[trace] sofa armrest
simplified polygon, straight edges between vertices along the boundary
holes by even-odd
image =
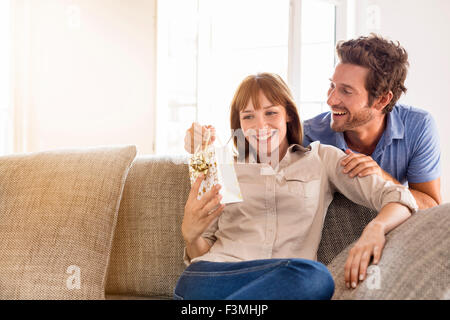
[[[350,245],[332,260],[328,267],[335,281],[335,291],[333,299],[450,299],[450,239],[449,235],[450,225],[450,204],[445,204],[418,212],[401,225],[386,235],[386,242],[381,259],[377,266],[370,266],[365,280],[354,289],[346,289],[344,281],[344,267],[348,254],[354,243]]]

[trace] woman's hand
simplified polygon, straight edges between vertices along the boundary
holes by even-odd
[[[215,218],[217,218],[222,212],[226,205],[220,203],[222,196],[218,193],[220,189],[221,185],[216,185],[202,196],[200,200],[197,199],[198,192],[201,184],[204,179],[204,175],[202,173],[197,179],[191,188],[189,196],[185,206],[183,222],[182,223],[182,233],[184,240],[188,243],[192,243],[202,235],[202,234]]]
[[[208,130],[210,134],[210,138],[208,144],[209,145],[215,142],[215,128],[210,125],[202,126],[199,124],[194,122],[190,128],[186,131],[185,140],[184,138],[185,143],[184,147],[186,151],[192,154],[194,153],[196,149],[200,142],[202,143],[202,148],[206,147],[208,132]]]
[[[367,225],[358,241],[357,241],[355,245],[350,251],[345,266],[345,282],[347,288],[356,288],[358,281],[363,281],[366,276],[366,272],[372,256],[373,256],[373,263],[377,264],[381,258],[381,254],[385,244],[385,231],[382,225],[372,221],[372,222]]]

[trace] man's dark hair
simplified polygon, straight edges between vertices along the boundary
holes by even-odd
[[[405,49],[401,47],[399,42],[395,43],[372,33],[370,36],[365,36],[350,40],[338,42],[336,49],[338,57],[341,63],[346,63],[358,65],[370,69],[366,80],[365,87],[369,94],[369,107],[373,104],[374,100],[390,91],[393,93],[393,97],[389,104],[383,110],[384,113],[390,113],[403,92],[404,94],[408,89],[403,85],[407,75],[408,61],[408,55]]]

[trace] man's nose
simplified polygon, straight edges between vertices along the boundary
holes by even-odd
[[[339,100],[335,91],[337,91],[334,89],[330,89],[328,93],[327,105],[332,106],[338,105],[340,104],[340,100]]]

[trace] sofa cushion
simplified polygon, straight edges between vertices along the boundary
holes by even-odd
[[[131,146],[51,151],[0,157],[0,299],[103,299],[106,273],[121,195],[128,171],[136,154],[136,148]]]
[[[354,203],[339,193],[335,193],[332,201],[328,209],[324,222],[321,241],[318,249],[317,260],[327,265],[345,248],[354,241],[360,237],[364,228],[369,222],[375,218],[378,213],[377,211]]]
[[[181,233],[181,225],[184,213],[184,206],[189,194],[190,184],[187,162],[187,158],[148,156],[137,158],[128,175],[120,208],[108,275],[106,289],[107,295],[123,295],[157,297],[172,297],[175,284],[185,267],[183,259],[184,242]]]
[[[386,235],[386,242],[382,257],[377,266],[370,266],[371,272],[362,283],[358,285],[356,289],[346,289],[344,281],[344,265],[349,252],[353,245],[349,246],[334,259],[328,266],[335,281],[335,293],[332,299],[450,299],[450,238],[449,234],[450,226],[450,203],[425,210],[419,211],[402,224]]]

